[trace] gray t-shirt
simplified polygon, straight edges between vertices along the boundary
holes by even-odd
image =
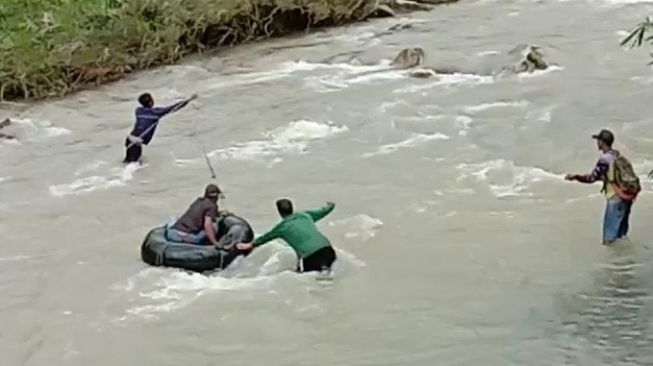
[[[200,197],[193,202],[187,210],[176,222],[172,227],[172,228],[186,233],[197,234],[203,230],[204,224],[204,218],[207,216],[214,220],[216,219],[218,212],[218,207],[217,203],[208,198]]]

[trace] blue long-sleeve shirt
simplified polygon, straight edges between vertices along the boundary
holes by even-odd
[[[577,175],[576,179],[578,182],[590,184],[602,180],[603,184],[602,192],[608,200],[615,194],[615,185],[612,183],[614,179],[614,172],[612,172],[610,168],[616,157],[615,151],[611,150],[601,154],[593,169],[589,174]]]
[[[180,108],[188,104],[189,100],[185,100],[163,107],[146,107],[140,106],[136,108],[135,113],[136,121],[131,133],[132,136],[141,137],[143,141],[143,144],[147,145],[153,137],[158,123],[160,119],[171,112],[176,108]]]
[[[589,174],[579,175],[577,177],[577,181],[584,183],[593,183],[597,181],[605,179],[609,170],[610,165],[615,159],[614,152],[610,151],[601,154],[593,169]]]

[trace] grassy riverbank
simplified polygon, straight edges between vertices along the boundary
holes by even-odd
[[[68,94],[78,90],[116,80],[133,71],[146,69],[153,66],[174,63],[186,55],[218,46],[229,46],[323,26],[335,26],[362,20],[379,14],[376,1],[368,0],[3,0],[0,4],[0,99],[37,99]],[[423,0],[432,3],[457,1],[453,0]]]

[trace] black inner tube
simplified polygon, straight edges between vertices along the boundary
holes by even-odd
[[[217,234],[219,246],[209,245],[208,242],[196,244],[172,242],[166,238],[166,226],[154,228],[148,232],[141,246],[141,258],[145,263],[155,266],[161,266],[174,267],[197,272],[211,271],[228,267],[238,256],[246,256],[251,253],[251,249],[242,251],[236,248],[235,244],[242,242],[251,242],[254,238],[254,233],[248,222],[242,218],[235,215],[231,214],[218,218],[214,224]]]

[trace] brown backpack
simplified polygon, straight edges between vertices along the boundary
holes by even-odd
[[[625,194],[634,198],[638,195],[641,190],[641,186],[640,181],[629,160],[618,151],[615,151],[616,157],[613,163],[614,173],[614,183]]]

